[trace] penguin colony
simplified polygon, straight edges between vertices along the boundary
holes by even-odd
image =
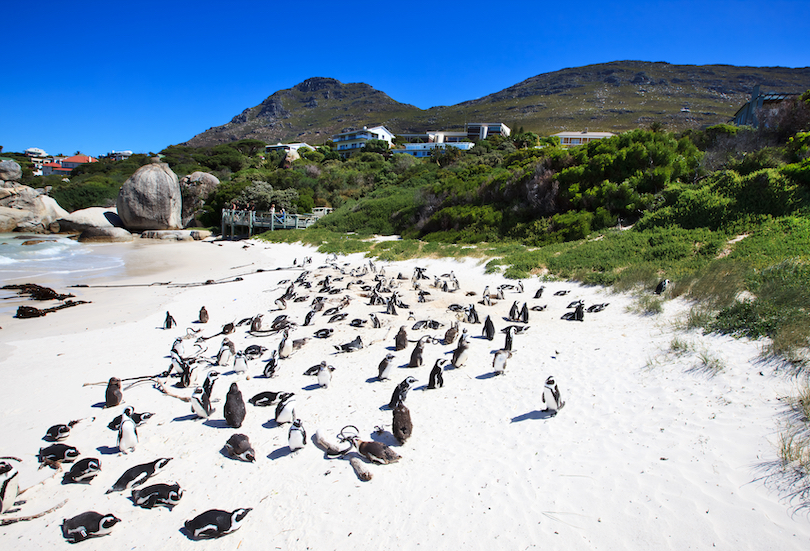
[[[392,392],[389,404],[381,404],[380,410],[390,410],[391,422],[377,428],[377,437],[365,442],[358,434],[339,434],[343,448],[330,444],[317,431],[313,441],[330,456],[343,456],[355,449],[368,463],[391,464],[402,458],[379,435],[391,435],[391,444],[405,445],[414,432],[411,409],[406,405],[410,391],[440,392],[453,384],[454,370],[485,366],[492,355],[492,375],[506,375],[508,362],[520,349],[520,336],[529,330],[529,301],[514,301],[510,309],[505,295],[524,293],[522,282],[500,285],[493,294],[487,286],[477,304],[485,308],[486,318],[482,326],[475,303],[452,304],[440,315],[428,305],[440,294],[456,293],[461,301],[464,294],[454,273],[432,276],[423,268],[416,268],[409,282],[402,274],[389,277],[371,261],[360,266],[339,265],[336,256],[330,254],[325,265],[313,269],[310,261],[296,266],[297,279],[274,282],[283,292],[266,312],[284,311],[267,326],[260,313],[240,321],[214,320],[203,305],[194,324],[224,323],[220,332],[207,336],[189,328],[173,342],[166,370],[150,379],[186,391],[190,417],[204,424],[224,422],[230,428],[239,429],[248,415],[269,418],[261,430],[285,430],[289,457],[307,452],[306,411],[296,409],[302,392],[297,388],[264,390],[245,401],[238,384],[253,377],[270,387],[279,370],[301,372],[294,355],[313,337],[328,339],[336,332],[326,325],[340,326],[356,338],[335,346],[328,359],[304,371],[302,376],[317,376],[317,384],[302,387],[305,392],[329,393],[331,400],[339,401],[340,381],[349,370],[361,368],[341,359],[369,346],[381,352],[375,378],[373,365],[367,367],[369,384],[383,385]],[[146,509],[158,507],[174,508],[185,494],[179,482],[165,481],[144,486],[145,482],[170,467],[171,458],[158,458],[144,463],[138,459],[140,425],[161,413],[135,412],[135,405],[127,403],[121,378],[110,377],[105,394],[104,407],[114,412],[103,419],[117,435],[116,444],[121,454],[132,454],[131,465],[105,493],[130,492],[132,505]],[[91,484],[102,472],[102,461],[96,457],[84,457],[76,448],[64,443],[77,421],[50,426],[42,440],[56,443],[41,449],[37,457],[44,467],[61,468],[63,463],[74,463],[64,475],[63,484]],[[186,536],[194,540],[220,537],[238,530],[251,510],[250,506],[229,511],[212,508],[183,523]],[[62,536],[71,543],[109,534],[115,525],[127,519],[90,510],[62,520]],[[267,451],[261,449],[262,434],[231,433],[222,449],[222,454],[236,461],[260,465]],[[554,375],[538,374],[537,394],[538,407],[553,416],[565,405]],[[16,467],[7,461],[0,461],[0,514],[10,510],[19,491]],[[206,340],[237,333],[240,326],[246,329],[245,339],[260,338],[265,346],[254,343],[241,350],[226,336],[213,356],[207,356]],[[561,319],[584,321],[584,302],[573,301]],[[345,321],[349,313],[343,311],[350,303],[366,305],[365,317]],[[230,379],[225,399],[214,397],[214,385],[219,377]],[[503,320],[504,347],[492,349],[499,319]],[[178,325],[168,311],[162,329],[169,331]],[[589,314],[604,310],[606,303],[586,309]],[[544,292],[541,286],[529,300],[539,300]],[[547,305],[532,304],[531,311],[545,311]],[[258,454],[251,445],[251,436],[260,444]],[[355,469],[362,481],[372,476]],[[423,318],[431,310],[440,320]],[[479,340],[471,353],[473,333]],[[335,426],[349,419],[334,419]],[[167,473],[178,478],[181,472]],[[481,344],[490,352],[485,356]],[[148,432],[148,423],[140,432]]]

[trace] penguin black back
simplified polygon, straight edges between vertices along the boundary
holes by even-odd
[[[246,408],[240,391],[235,381],[231,386],[227,394],[226,401],[224,408],[224,418],[230,427],[239,428],[244,420],[246,413]]]

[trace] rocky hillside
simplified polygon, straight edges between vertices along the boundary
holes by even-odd
[[[543,135],[563,130],[588,129],[604,131],[624,131],[658,121],[671,130],[727,122],[741,105],[749,99],[752,88],[759,83],[763,91],[802,92],[810,88],[810,68],[746,67],[723,65],[674,65],[662,62],[619,61],[562,70],[535,76],[513,86],[479,99],[425,110],[396,101],[365,83],[344,84],[331,78],[311,78],[292,88],[276,92],[259,105],[245,110],[227,123],[199,134],[185,144],[193,146],[213,145],[247,138],[256,138],[270,143],[280,141],[306,141],[317,145],[339,131],[370,125],[384,124],[395,133],[462,128],[465,121],[502,121],[514,129],[521,128]]]

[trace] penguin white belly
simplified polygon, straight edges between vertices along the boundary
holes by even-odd
[[[321,387],[325,388],[329,386],[331,382],[331,370],[327,367],[319,370],[318,375],[318,383]]]
[[[241,375],[247,373],[247,362],[246,358],[242,355],[237,355],[234,364],[234,370],[237,374]]]
[[[231,364],[234,356],[231,352],[229,348],[224,348],[220,350],[220,351],[217,357],[217,364],[220,366],[227,366]]]
[[[290,400],[283,405],[276,416],[276,421],[278,424],[289,423],[293,421],[294,415],[295,400]]]
[[[12,507],[15,501],[19,491],[18,480],[18,471],[9,463],[3,462],[3,468],[9,468],[0,479],[0,513],[4,513]]]
[[[118,443],[119,450],[124,453],[128,453],[129,451],[133,451],[138,443],[138,438],[136,430],[136,426],[133,420],[125,417],[122,421],[119,428]]]
[[[295,451],[304,447],[305,446],[304,435],[301,430],[291,429],[288,438],[288,444],[291,451]]]
[[[289,338],[285,338],[281,343],[279,349],[279,358],[288,358],[292,353],[293,348],[292,346],[292,342]]]
[[[393,360],[388,362],[382,370],[379,375],[379,379],[383,380],[384,379],[390,379],[394,368],[394,364]]]

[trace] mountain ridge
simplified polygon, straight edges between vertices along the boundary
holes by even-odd
[[[465,121],[504,122],[515,130],[522,128],[542,135],[564,130],[588,129],[620,132],[658,121],[670,130],[694,128],[728,121],[740,106],[748,100],[754,86],[759,84],[763,91],[793,92],[800,93],[810,88],[810,68],[760,67],[725,65],[679,65],[662,62],[626,60],[563,69],[534,76],[489,95],[448,106],[437,106],[424,109],[397,101],[366,83],[343,83],[331,77],[312,77],[290,88],[277,91],[256,106],[245,109],[225,124],[207,129],[182,145],[209,146],[251,137],[270,143],[281,141],[309,141],[315,144],[322,143],[335,133],[364,126],[385,125],[394,133],[415,133],[430,130],[450,130],[463,128]]]

